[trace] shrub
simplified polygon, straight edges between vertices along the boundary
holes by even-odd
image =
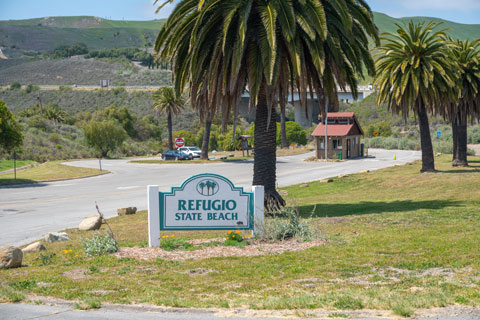
[[[113,253],[118,251],[118,245],[116,241],[108,234],[103,234],[96,233],[93,238],[89,239],[83,239],[83,243],[86,255],[91,257],[96,256],[103,255],[109,253]]]
[[[264,233],[266,238],[272,240],[285,240],[290,238],[294,238],[301,241],[308,241],[312,240],[316,237],[317,233],[308,223],[308,221],[300,221],[300,215],[297,208],[287,207],[276,212],[270,213],[273,217],[264,225]]]
[[[16,90],[21,88],[21,84],[19,82],[15,81],[16,82],[12,82],[10,86],[10,90]]]

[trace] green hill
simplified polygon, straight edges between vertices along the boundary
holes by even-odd
[[[406,25],[412,20],[417,23],[424,21],[443,22],[441,28],[445,28],[450,29],[446,32],[455,39],[460,39],[464,40],[469,39],[475,39],[480,38],[480,24],[462,24],[449,21],[437,18],[431,17],[412,17],[394,18],[382,13],[374,12],[373,14],[375,23],[381,32],[391,32],[395,33],[398,27],[394,24]]]
[[[96,17],[79,16],[77,17],[49,17],[33,19],[0,21],[0,47],[5,48],[5,54],[16,55],[25,52],[49,52],[61,45],[71,45],[81,42],[85,43],[89,49],[108,49],[118,47],[135,47],[152,46],[159,29],[165,20],[139,21],[121,21],[109,20]]]

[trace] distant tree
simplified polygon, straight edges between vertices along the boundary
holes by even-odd
[[[109,152],[114,152],[124,141],[126,137],[125,131],[120,124],[114,121],[103,121],[99,122],[91,120],[85,127],[84,130],[86,140],[88,145],[93,148],[98,152],[100,157],[107,157]]]
[[[295,121],[285,121],[285,134],[286,142],[287,146],[294,143],[301,145],[307,145],[307,138],[305,130]],[[281,127],[281,123],[277,123],[277,141],[277,145],[282,145],[281,131],[278,127]]]
[[[444,30],[433,30],[440,24],[430,23],[423,23],[415,24],[412,20],[405,29],[397,24],[398,29],[396,34],[387,33],[382,46],[378,50],[376,65],[377,71],[375,82],[378,91],[377,104],[387,103],[394,113],[402,113],[405,119],[412,110],[418,117],[419,121],[422,155],[422,172],[429,171],[435,171],[433,149],[429,127],[428,112],[433,113],[441,108],[454,94],[452,89],[455,85],[455,75],[449,58],[446,44],[444,40],[446,36]]]
[[[167,117],[168,139],[169,149],[173,151],[173,137],[172,132],[173,128],[172,121],[172,115],[178,115],[185,105],[185,101],[182,96],[177,96],[174,89],[171,87],[162,87],[153,94],[153,109],[158,115],[166,113]]]
[[[114,105],[110,105],[101,112],[104,115],[98,115],[101,119],[110,120],[117,120],[130,137],[135,138],[137,137],[137,132],[135,128],[136,117],[131,113],[129,109],[125,106],[119,108]]]
[[[9,152],[18,147],[22,144],[23,140],[22,128],[20,124],[16,122],[16,121],[13,115],[8,109],[3,100],[0,100],[0,149]]]

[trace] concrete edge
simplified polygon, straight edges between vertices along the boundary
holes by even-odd
[[[0,189],[5,188],[13,188],[25,186],[34,186],[38,184],[38,183],[53,182],[63,181],[76,180],[94,177],[100,176],[108,174],[110,174],[113,172],[108,171],[107,172],[91,175],[80,177],[73,178],[69,178],[50,180],[40,180],[36,181],[33,183],[18,183],[4,184],[0,184]]]
[[[16,168],[16,171],[22,171],[30,168],[39,165],[38,163],[31,163],[33,164],[29,164],[29,165],[17,168]],[[0,171],[0,175],[14,172],[15,170],[15,169],[7,169],[9,170]]]

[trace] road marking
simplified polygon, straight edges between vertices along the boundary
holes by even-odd
[[[124,187],[118,187],[115,189],[121,190],[125,190],[130,189],[139,188],[139,186],[128,186]]]
[[[5,204],[0,205],[0,209],[2,207],[8,207],[20,205],[38,204],[67,200],[69,200],[87,198],[97,198],[101,196],[107,196],[123,194],[134,193],[145,192],[145,190],[132,190],[128,191],[124,191],[98,194],[82,195],[69,197],[50,199],[46,200],[42,200],[30,201]]]

